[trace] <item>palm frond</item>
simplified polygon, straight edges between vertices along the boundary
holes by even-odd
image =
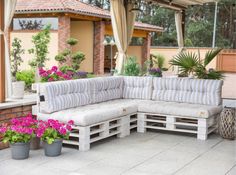
[[[163,55],[159,54],[155,55],[153,55],[154,59],[153,60],[155,67],[157,67],[161,69],[163,68],[165,60],[165,57]]]
[[[169,63],[173,66],[178,66],[180,70],[180,73],[188,74],[194,72],[194,70],[197,66],[198,65],[200,64],[200,61],[197,55],[197,54],[190,52],[182,52],[177,55],[173,57],[173,58]]]
[[[206,67],[219,53],[222,49],[223,48],[216,48],[218,49],[214,49],[209,51],[205,54],[204,65]]]

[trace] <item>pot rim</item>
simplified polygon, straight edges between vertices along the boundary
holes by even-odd
[[[57,139],[55,139],[53,143],[55,142],[59,142],[64,140],[61,138]],[[42,141],[46,143],[48,142],[46,141]]]
[[[10,143],[10,145],[20,145],[29,144],[30,142],[31,141],[27,142],[22,142]]]

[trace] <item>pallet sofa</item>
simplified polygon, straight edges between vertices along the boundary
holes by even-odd
[[[204,80],[184,78],[166,78],[144,77],[128,77],[118,76],[116,77],[104,77],[88,79],[73,80],[38,84],[37,88],[38,98],[37,106],[35,106],[33,111],[37,114],[38,119],[45,120],[50,118],[65,122],[69,120],[74,120],[75,124],[69,140],[63,142],[65,143],[79,146],[79,150],[85,151],[90,149],[90,144],[96,141],[112,136],[124,137],[130,134],[133,129],[143,133],[148,129],[166,130],[173,131],[197,134],[197,139],[206,140],[208,135],[217,128],[216,120],[222,109],[221,102],[221,93],[223,81],[218,80]]]

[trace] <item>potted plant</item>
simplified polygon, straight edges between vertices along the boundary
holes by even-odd
[[[13,79],[12,86],[12,98],[20,99],[24,97],[25,82],[23,81],[17,81],[17,72],[19,72],[19,67],[23,61],[21,57],[21,56],[24,52],[24,49],[22,49],[21,42],[21,40],[15,37],[12,43],[11,58],[11,70]]]
[[[162,70],[159,68],[150,68],[149,71],[149,75],[156,77],[162,77]]]
[[[57,120],[50,119],[47,121],[39,121],[37,132],[37,136],[40,137],[43,142],[44,151],[46,156],[53,157],[58,156],[61,154],[62,144],[63,139],[68,139],[69,137],[69,132],[71,131],[73,123],[74,123],[72,120],[67,123],[68,124],[61,123]]]
[[[19,160],[20,159],[26,159],[29,157],[30,145],[31,137],[32,139],[34,129],[30,126],[35,125],[36,121],[31,116],[28,116],[24,117],[11,119],[10,125],[4,124],[0,128],[0,133],[4,134],[3,135],[3,142],[5,143],[9,142],[11,150],[12,158],[15,159]]]
[[[201,60],[200,55],[190,52],[182,52],[180,53],[171,60],[170,59],[170,64],[173,66],[178,66],[179,68],[179,73],[181,76],[185,76],[194,77],[201,79],[223,79],[224,77],[222,72],[212,69],[207,70],[207,65],[214,59],[215,59],[222,49],[221,48],[217,48],[209,51],[206,53],[204,59]]]

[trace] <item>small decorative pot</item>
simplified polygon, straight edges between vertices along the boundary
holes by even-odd
[[[52,144],[48,144],[48,143],[44,141],[43,144],[45,155],[49,157],[55,157],[60,155],[61,153],[62,147],[62,143],[63,139],[56,139]]]
[[[12,156],[12,160],[13,159],[19,160],[26,159],[29,157],[30,146],[30,142],[26,143],[18,143],[10,144],[11,152]]]
[[[17,99],[22,99],[24,97],[24,93],[25,83],[24,81],[15,81],[17,82],[12,82],[12,91],[13,89],[12,94],[12,98]]]
[[[32,150],[36,150],[40,148],[40,138],[38,137],[34,137],[31,139],[30,146],[31,151]]]

